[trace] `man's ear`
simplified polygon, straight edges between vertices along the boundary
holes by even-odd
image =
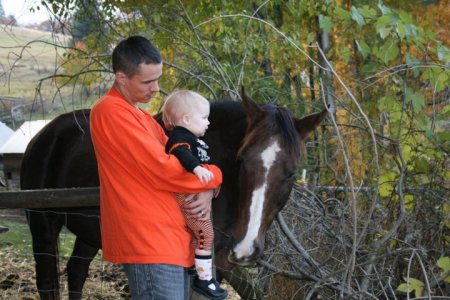
[[[120,71],[117,71],[115,74],[115,78],[117,82],[121,85],[124,85],[126,82],[126,80],[128,77],[126,74]]]

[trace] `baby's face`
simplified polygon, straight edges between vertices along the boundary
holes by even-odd
[[[208,128],[208,126],[210,123],[208,119],[210,112],[210,106],[208,102],[202,102],[197,103],[196,107],[188,115],[188,122],[183,126],[190,131],[195,135],[199,137],[203,136]]]

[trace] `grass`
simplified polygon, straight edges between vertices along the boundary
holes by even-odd
[[[9,27],[1,27],[0,32],[0,63],[5,66],[11,66],[16,63],[18,67],[30,66],[36,69],[40,69],[37,67],[53,67],[55,63],[64,52],[64,50],[54,46],[63,46],[67,44],[68,38],[62,35],[53,35],[53,33],[17,27]]]
[[[31,236],[28,227],[24,222],[17,221],[1,220],[0,225],[10,228],[9,231],[0,235],[0,251],[9,251],[14,248],[17,256],[24,257],[28,256],[32,251],[31,240]]]
[[[48,32],[39,31],[30,29],[9,26],[1,28],[0,33],[0,95],[16,95],[29,98],[34,95],[34,90],[39,79],[52,74],[54,69],[64,52],[64,50],[56,45],[65,45],[67,39],[60,35],[53,35]]]
[[[15,105],[46,101],[47,105],[47,111],[51,114],[46,118],[51,118],[60,113],[80,108],[87,108],[91,106],[92,102],[98,98],[97,96],[89,98],[83,94],[83,90],[77,85],[71,85],[61,86],[61,82],[55,82],[51,75],[65,73],[60,66],[65,49],[61,46],[67,45],[69,38],[62,35],[55,35],[51,33],[29,29],[9,26],[4,27],[0,28],[0,97],[15,97],[10,100],[0,100],[0,109],[8,110]],[[42,113],[37,117],[42,119]]]
[[[1,220],[0,225],[10,228],[9,231],[0,235],[0,251],[13,251],[16,256],[24,259],[29,258],[32,252],[32,246],[31,235],[27,224],[21,220]],[[63,229],[60,235],[58,243],[59,254],[64,257],[69,257],[73,248],[75,239],[74,235],[65,229]]]

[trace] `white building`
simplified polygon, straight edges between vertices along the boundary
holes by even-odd
[[[3,164],[3,170],[7,187],[10,189],[14,189],[19,188],[20,170],[23,155],[30,140],[50,121],[48,120],[38,120],[34,121],[26,121],[12,134],[9,137],[3,144],[0,144],[0,159]]]
[[[2,122],[0,120],[0,149],[4,143],[11,137],[14,132],[12,129]]]

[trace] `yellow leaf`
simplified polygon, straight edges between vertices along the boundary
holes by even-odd
[[[442,275],[450,271],[450,257],[444,256],[446,257],[442,257],[437,261],[437,265],[443,270],[441,273]],[[450,276],[447,276],[444,281],[448,283],[450,283]]]
[[[403,283],[399,285],[396,290],[400,292],[407,293],[411,292],[412,290],[408,284],[404,283]]]
[[[412,212],[414,208],[414,196],[412,195],[405,195],[404,199],[405,201],[405,205],[406,209],[408,212]]]
[[[424,286],[423,282],[417,279],[410,277],[409,278],[405,278],[403,279],[407,282],[402,284],[401,284],[397,287],[397,291],[408,293],[414,291],[416,297],[419,297],[423,295]]]

